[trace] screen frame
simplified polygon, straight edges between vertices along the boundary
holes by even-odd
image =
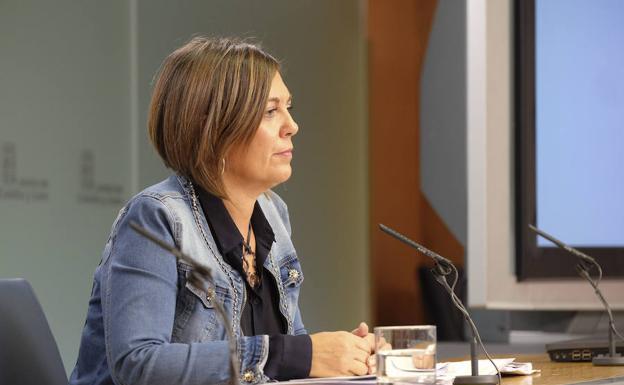
[[[528,224],[536,224],[537,217],[536,174],[536,122],[535,47],[535,0],[513,0],[514,64],[514,123],[515,154],[514,154],[516,227],[515,231],[516,247],[516,276],[519,281],[537,279],[560,278],[577,278],[578,274],[575,269],[576,258],[566,251],[555,247],[538,247],[536,234],[529,229]],[[577,247],[583,252],[595,258],[602,267],[605,277],[624,277],[624,247]],[[549,228],[543,230],[549,233]]]

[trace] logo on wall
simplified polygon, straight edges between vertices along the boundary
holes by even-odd
[[[79,179],[80,189],[77,198],[79,203],[102,205],[121,205],[124,201],[124,190],[123,185],[119,184],[101,183],[97,182],[95,175],[95,157],[92,150],[83,150],[80,155]]]
[[[47,201],[49,198],[49,183],[47,179],[37,178],[27,178],[23,177],[18,174],[17,154],[17,145],[13,142],[5,142],[0,149],[1,172],[0,187],[0,200],[9,200],[30,202],[39,201]]]

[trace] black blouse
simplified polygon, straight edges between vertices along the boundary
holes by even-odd
[[[197,189],[201,206],[219,250],[225,261],[238,272],[246,283],[246,299],[241,317],[241,329],[245,336],[269,334],[269,350],[264,372],[269,378],[280,380],[309,377],[312,354],[311,341],[309,335],[287,336],[287,323],[279,308],[279,292],[275,278],[263,265],[275,240],[273,230],[256,201],[251,219],[251,224],[256,240],[255,256],[257,273],[261,281],[255,288],[249,285],[243,267],[242,258],[243,238],[224,205],[222,200],[198,186]]]

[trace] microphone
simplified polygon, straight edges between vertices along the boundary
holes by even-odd
[[[433,259],[436,263],[436,267],[438,270],[438,272],[445,276],[451,274],[453,270],[453,265],[451,261],[430,250],[410,239],[398,232],[382,224],[379,224],[380,229],[390,235],[394,237],[404,243],[416,249],[423,254],[428,256]]]
[[[191,269],[188,280],[195,286],[208,291],[207,282],[214,282],[212,275],[211,269],[198,263],[198,262],[177,248],[165,242],[149,231],[132,220],[129,225],[134,230],[141,235],[172,254],[178,259],[190,265]],[[228,338],[229,345],[230,365],[230,385],[239,385],[238,375],[239,371],[237,349],[228,317],[220,302],[216,300],[212,302],[218,314],[225,327]]]
[[[597,296],[603,305],[607,313],[609,320],[609,330],[608,337],[609,353],[606,355],[598,355],[592,358],[592,363],[596,366],[619,366],[624,365],[624,358],[618,353],[616,353],[616,346],[613,334],[617,335],[622,341],[624,338],[615,327],[615,323],[610,306],[604,297],[598,286],[602,278],[603,273],[601,267],[594,258],[564,243],[553,236],[539,229],[531,224],[528,224],[529,228],[536,233],[561,248],[578,257],[579,259],[576,269],[580,276],[588,281],[593,288]],[[596,279],[592,279],[590,272],[592,266],[596,268],[598,275]]]
[[[528,227],[542,237],[548,240],[556,245],[561,248],[576,256],[585,262],[593,265],[597,267],[601,273],[601,268],[597,263],[594,258],[564,243],[553,236],[539,229],[531,224],[529,224]]]
[[[463,315],[470,328],[472,334],[472,338],[470,343],[471,369],[471,375],[467,376],[456,376],[453,382],[454,385],[465,385],[469,384],[478,385],[488,385],[501,384],[502,382],[500,371],[486,350],[484,346],[477,328],[464,305],[454,291],[458,278],[458,273],[456,268],[451,261],[430,250],[400,233],[382,224],[379,224],[380,229],[390,235],[402,242],[414,248],[423,254],[427,255],[435,261],[435,267],[431,271],[437,282],[441,284],[450,296],[452,302],[455,306]],[[497,375],[479,375],[477,355],[477,344],[479,345],[488,359],[497,370]],[[455,274],[451,285],[448,284],[446,276]]]

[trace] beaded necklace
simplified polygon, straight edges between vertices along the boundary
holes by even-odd
[[[250,220],[246,240],[243,240],[243,255],[242,259],[243,263],[243,269],[247,277],[248,283],[255,289],[260,283],[260,278],[254,266],[252,266],[246,256],[249,256],[252,261],[255,262],[255,253],[252,249],[250,243],[252,225]]]

